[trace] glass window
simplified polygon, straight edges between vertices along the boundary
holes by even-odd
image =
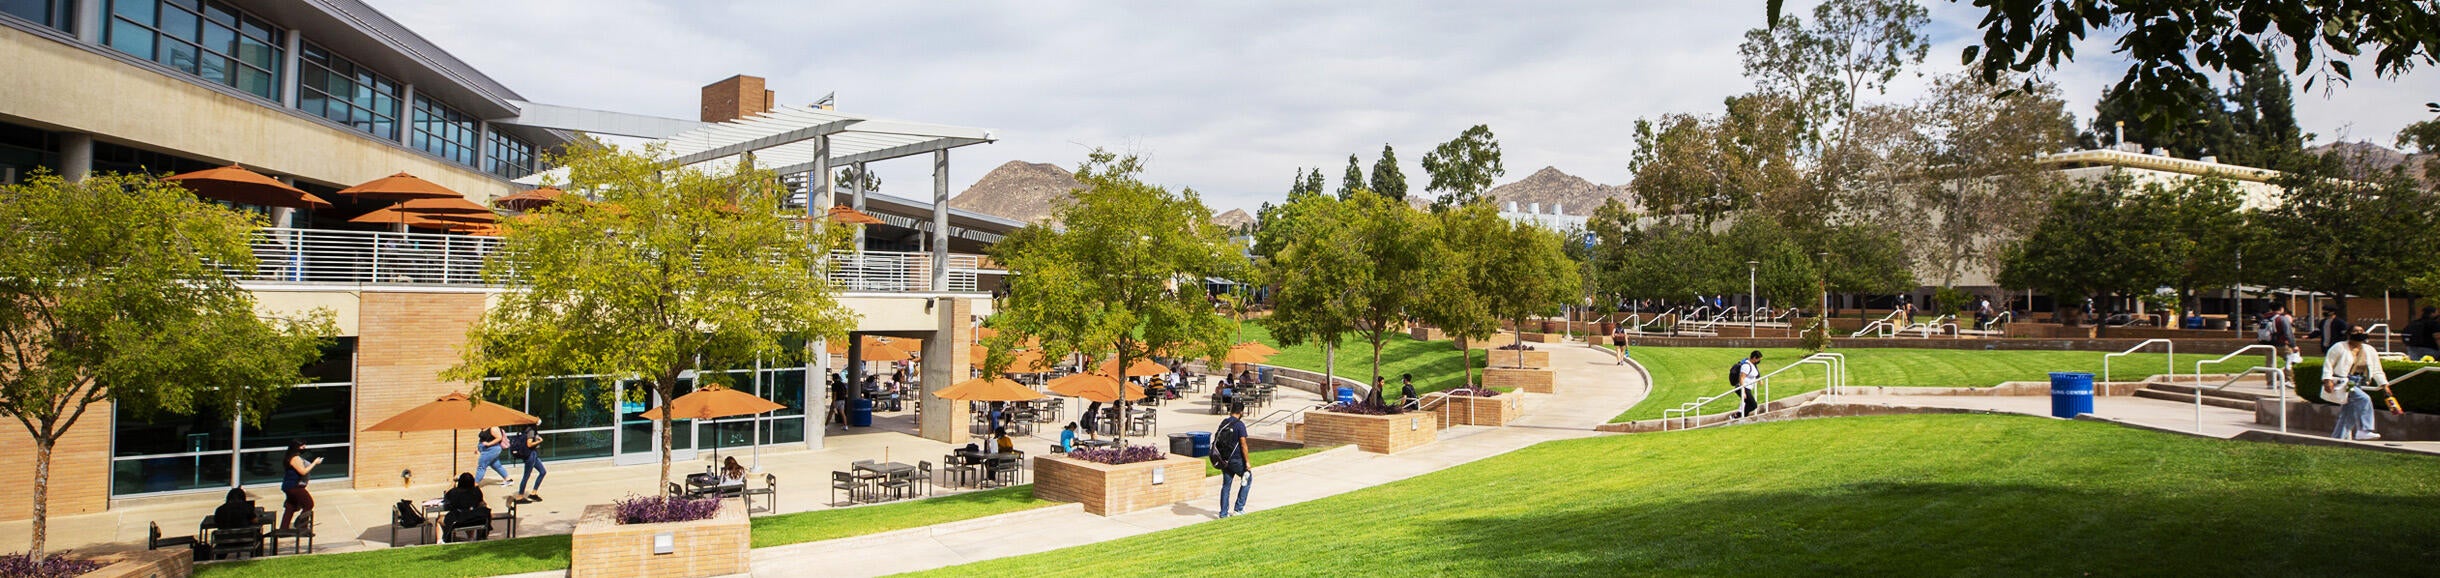
[[[104,40],[104,45],[269,100],[278,100],[280,65],[283,56],[284,32],[229,5],[217,2],[138,0],[110,0],[110,20]]]
[[[474,118],[419,95],[414,100],[414,112],[410,142],[415,148],[467,166],[474,166],[480,126]]]
[[[285,446],[277,449],[245,451],[239,455],[237,466],[241,485],[279,484],[284,475],[281,462],[285,455]],[[346,478],[350,469],[351,448],[343,444],[335,447],[308,447],[303,454],[307,459],[320,458],[324,461],[313,468],[308,478],[316,480]]]
[[[0,14],[7,14],[28,20],[44,26],[63,31],[73,31],[73,23],[74,7],[73,0],[0,0]]]
[[[347,477],[352,450],[353,383],[343,381],[303,384],[293,388],[256,424],[241,423],[234,412],[220,407],[199,407],[191,416],[161,415],[138,421],[122,414],[113,423],[111,494],[126,495],[276,483],[281,477],[281,460],[290,441],[304,441],[310,454],[326,460],[312,472],[315,479]],[[309,379],[351,379],[355,351],[353,338],[341,338],[323,349],[323,358],[303,369]]]
[[[307,41],[300,50],[299,109],[386,139],[397,140],[396,120],[400,113],[397,102],[401,92],[397,84]]]
[[[513,179],[529,175],[537,170],[535,148],[532,144],[500,131],[492,130],[486,136],[486,144],[488,148],[483,170],[503,178]]]

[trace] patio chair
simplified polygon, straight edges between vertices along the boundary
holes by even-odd
[[[962,487],[968,483],[966,480],[973,478],[976,472],[971,462],[958,455],[944,455],[942,473],[952,478],[952,487]]]
[[[211,540],[208,558],[214,560],[235,557],[239,559],[248,559],[262,555],[263,544],[261,528],[254,526],[242,526],[234,528],[217,528],[211,534]]]
[[[519,502],[512,496],[504,496],[503,499],[506,505],[506,513],[495,513],[490,516],[489,521],[502,524],[506,531],[507,537],[512,538],[517,537],[517,524],[518,520],[517,510]]]
[[[666,485],[666,492],[668,497],[674,499],[692,497],[691,493],[684,488],[677,482],[668,482]]]
[[[273,530],[266,535],[271,540],[270,551],[276,555],[279,551],[279,542],[282,538],[291,540],[292,553],[310,552],[315,538],[314,527],[314,510],[306,510],[297,514],[289,528]]]
[[[766,513],[776,513],[776,475],[765,473],[765,484],[762,488],[745,490],[739,494],[746,506],[749,513],[754,512],[752,501],[753,496],[761,495],[769,498],[765,507],[762,511]]]
[[[196,537],[190,536],[164,537],[157,522],[151,522],[147,544],[149,550],[156,550],[168,547],[194,547],[196,543]]]
[[[931,495],[933,488],[932,482],[934,471],[933,464],[928,461],[919,461],[916,473],[917,478],[923,486],[923,495]]]
[[[405,500],[399,500],[399,507],[392,508],[392,514],[389,528],[391,536],[390,544],[393,548],[399,546],[398,531],[403,528],[415,530],[420,542],[430,521],[421,515],[414,513],[414,506]]]
[[[988,464],[990,479],[998,483],[1003,487],[1020,483],[1023,466],[1023,457],[1018,457],[1013,459],[993,460]]]
[[[848,493],[849,499],[848,504],[857,503],[862,493],[862,486],[860,481],[853,473],[845,471],[833,471],[833,505],[839,505],[838,492],[845,489]]]
[[[891,474],[882,479],[878,484],[879,489],[890,491],[892,499],[902,499],[911,494],[914,488],[914,482],[912,478],[912,472],[901,472]]]

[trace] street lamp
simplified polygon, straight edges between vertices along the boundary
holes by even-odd
[[[1747,305],[1747,311],[1749,318],[1749,339],[1756,336],[1756,328],[1758,320],[1754,317],[1758,304],[1758,292],[1756,278],[1759,262],[1749,260],[1749,301]]]

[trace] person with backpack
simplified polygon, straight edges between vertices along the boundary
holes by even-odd
[[[1402,373],[1401,378],[1402,382],[1401,393],[1401,406],[1411,409],[1419,408],[1417,404],[1419,400],[1412,379],[1411,373]]]
[[[547,473],[539,455],[538,447],[543,443],[535,425],[527,425],[511,437],[509,446],[512,458],[520,461],[524,464],[525,475],[521,478],[517,497],[524,502],[540,501],[541,497],[531,491],[538,490]]]
[[[1755,415],[1760,408],[1753,387],[1760,376],[1759,363],[1763,356],[1759,350],[1753,350],[1746,359],[1740,361],[1731,368],[1730,379],[1733,390],[1737,392],[1740,402],[1739,410],[1733,415],[1731,419],[1741,419]]]
[[[2321,397],[2326,401],[2343,404],[2331,437],[2344,440],[2375,440],[2381,437],[2373,431],[2375,425],[2372,402],[2365,390],[2377,388],[2387,391],[2389,384],[2376,349],[2368,344],[2366,333],[2354,332],[2347,335],[2344,342],[2327,353],[2324,362]]]
[[[2419,361],[2428,358],[2440,358],[2440,307],[2426,306],[2421,309],[2421,316],[2405,326],[2405,341],[2408,359]]]
[[[473,479],[476,484],[483,483],[484,474],[488,471],[496,471],[501,484],[505,485],[510,476],[505,466],[501,462],[501,458],[507,447],[506,435],[498,426],[484,428],[479,434],[478,457],[478,466],[474,473]]]
[[[1245,409],[1243,404],[1230,404],[1228,415],[1215,431],[1210,459],[1212,466],[1221,471],[1223,479],[1219,497],[1219,507],[1218,518],[1228,518],[1232,513],[1231,491],[1233,487],[1236,492],[1233,505],[1235,513],[1242,513],[1245,509],[1251,484],[1250,469],[1246,460],[1250,449],[1247,424],[1241,420]]]
[[[2273,346],[2275,356],[2282,358],[2291,366],[2301,361],[2302,357],[2296,348],[2293,316],[2288,313],[2285,305],[2275,303],[2266,315],[2258,333],[2263,343]],[[2269,365],[2279,366],[2278,360],[2274,359]]]

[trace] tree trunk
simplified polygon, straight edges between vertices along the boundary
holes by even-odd
[[[665,491],[671,480],[672,452],[673,412],[669,410],[668,405],[674,392],[675,378],[674,374],[654,384],[654,389],[659,398],[658,403],[663,409],[659,418],[658,442],[660,459],[659,485],[655,486],[654,492]],[[850,390],[854,387],[851,383]]]
[[[1525,347],[1522,341],[1522,329],[1524,321],[1522,317],[1513,322],[1519,327],[1518,340],[1513,344],[1516,348],[1517,367],[1524,367],[1524,355]]]
[[[31,516],[31,532],[29,554],[36,561],[42,560],[47,540],[47,487],[55,440],[49,437],[35,436],[36,455],[33,492],[31,498],[32,507]]]

